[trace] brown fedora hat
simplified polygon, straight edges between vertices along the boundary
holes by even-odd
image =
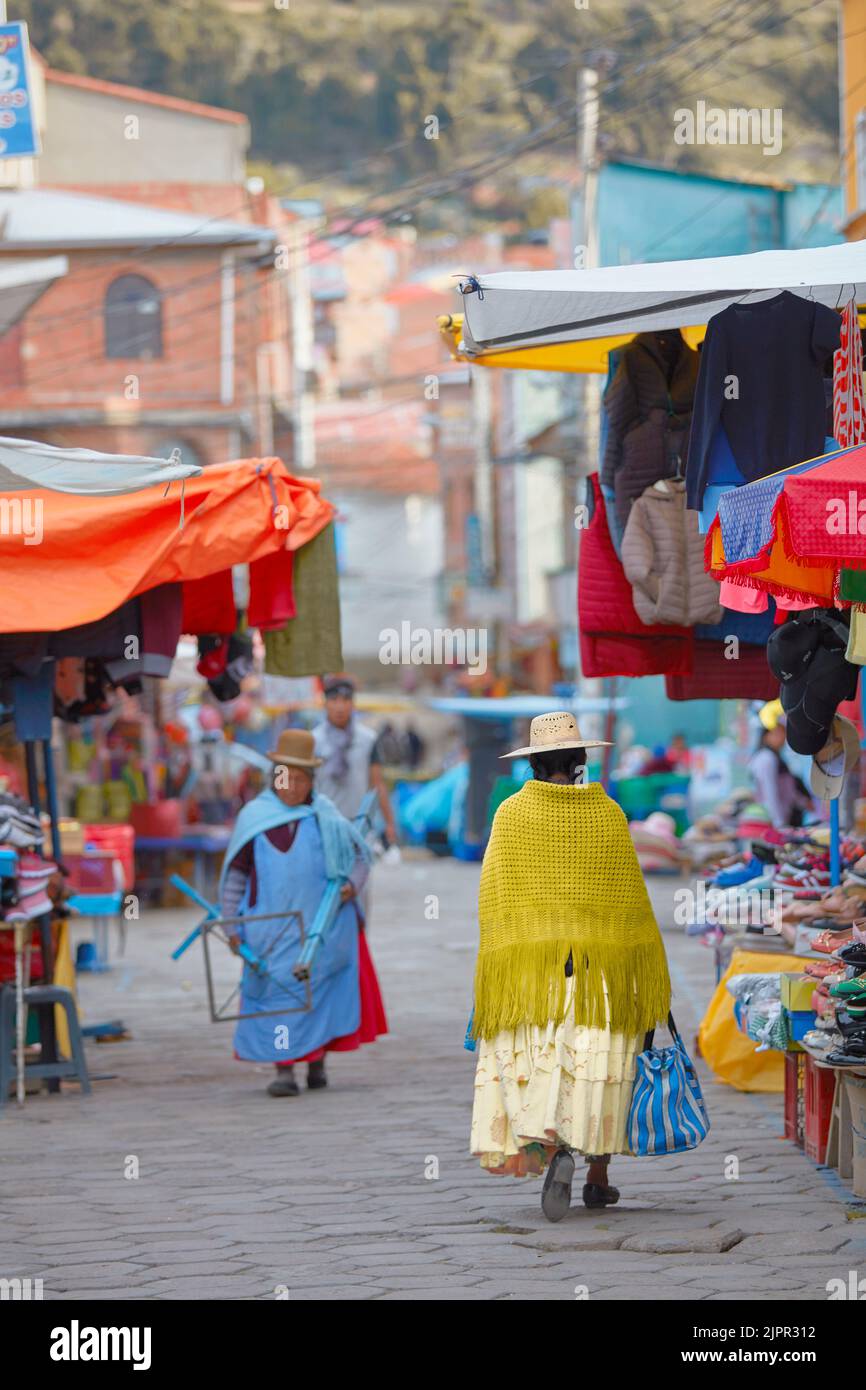
[[[320,766],[323,760],[315,756],[315,747],[313,734],[309,730],[297,729],[284,730],[279,736],[276,749],[269,751],[267,755],[274,764],[312,768]]]

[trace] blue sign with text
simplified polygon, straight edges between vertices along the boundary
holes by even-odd
[[[37,155],[40,151],[32,98],[32,78],[27,26],[20,22],[0,23],[0,158],[6,158]]]

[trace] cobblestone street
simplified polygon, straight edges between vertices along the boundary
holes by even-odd
[[[79,981],[86,1022],[122,1017],[133,1041],[87,1048],[92,1072],[115,1075],[95,1082],[94,1096],[32,1096],[22,1113],[11,1103],[0,1117],[0,1149],[4,1178],[0,1211],[0,1276],[42,1278],[45,1298],[238,1299],[672,1299],[825,1300],[827,1280],[866,1270],[866,1228],[848,1191],[782,1139],[781,1098],[742,1095],[702,1077],[713,1126],[709,1139],[694,1153],[670,1159],[614,1160],[611,1172],[623,1195],[620,1206],[597,1214],[577,1203],[562,1224],[549,1225],[540,1214],[540,1181],[492,1178],[467,1154],[474,1058],[462,1048],[471,991],[478,867],[448,860],[406,859],[400,867],[376,869],[371,944],[382,982],[392,1033],[378,1044],[329,1061],[330,1089],[280,1101],[264,1094],[271,1070],[233,1061],[230,1025],[209,1023],[199,947],[174,964],[169,953],[196,919],[192,912],[152,912],[131,927],[126,956],[108,973]],[[712,987],[712,954],[669,925],[670,881],[653,890],[674,973],[676,1017],[690,1050],[698,1018]],[[439,896],[439,920],[425,919],[425,896]],[[739,1159],[739,1180],[725,1179],[726,1156]],[[230,983],[235,963],[226,952],[220,971]]]

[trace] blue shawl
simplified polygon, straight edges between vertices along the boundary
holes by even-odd
[[[311,803],[291,807],[284,804],[272,788],[268,788],[243,807],[237,818],[222,866],[219,889],[221,896],[227,871],[242,848],[257,836],[279,826],[316,815],[321,836],[328,880],[347,880],[359,855],[368,864],[371,857],[370,849],[357,827],[344,817],[325,795],[313,792]]]

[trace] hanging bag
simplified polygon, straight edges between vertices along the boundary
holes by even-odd
[[[668,1014],[667,1025],[673,1040],[673,1047],[653,1048],[654,1029],[646,1034],[643,1051],[636,1058],[636,1073],[628,1119],[628,1139],[631,1152],[638,1156],[669,1154],[693,1149],[706,1137],[710,1124],[697,1075],[674,1023],[673,1016]]]

